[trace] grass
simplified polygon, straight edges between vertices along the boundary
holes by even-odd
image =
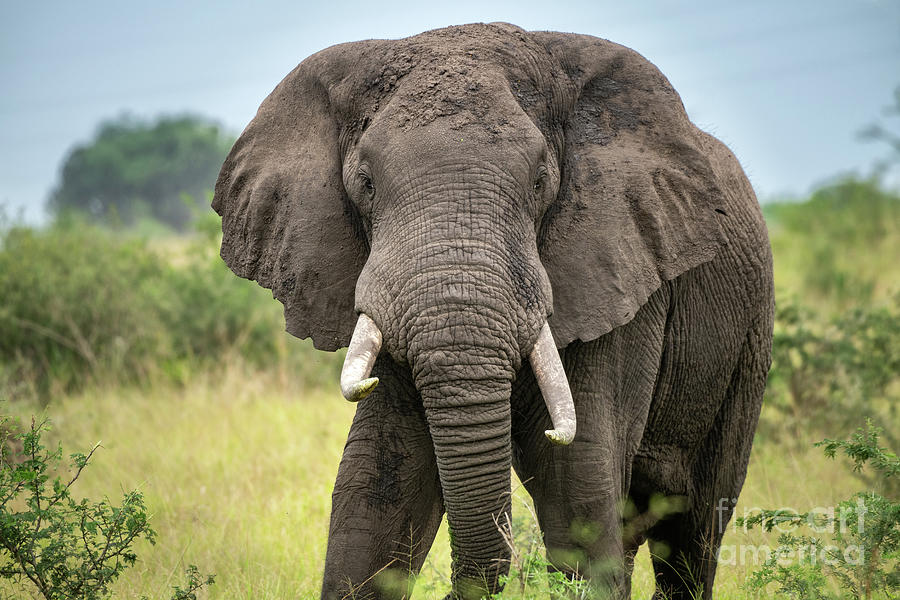
[[[334,391],[307,391],[284,375],[256,371],[237,363],[221,373],[196,375],[186,385],[162,384],[145,390],[110,387],[58,398],[45,408],[23,401],[0,403],[0,412],[28,420],[32,414],[49,417],[54,427],[47,441],[61,441],[65,453],[86,449],[101,439],[102,447],[74,491],[92,497],[120,497],[122,489],[141,488],[159,537],[156,546],[138,547],[139,563],[117,582],[114,598],[162,598],[190,562],[218,576],[208,598],[282,599],[318,597],[326,544],[332,486],[354,408]],[[770,441],[755,445],[749,473],[738,508],[788,506],[798,509],[830,505],[861,486],[847,469],[839,468],[815,449],[788,452]],[[442,599],[449,587],[449,546],[446,527],[442,527],[416,588],[415,599]],[[716,589],[716,598],[748,598],[741,584],[754,565],[720,566]],[[648,598],[654,585],[646,547],[639,555],[633,580],[633,597]],[[519,486],[514,503],[515,526],[526,539],[536,530],[529,515],[527,495]],[[753,531],[750,535],[731,527],[724,544],[774,544],[774,537]]]
[[[319,584],[325,548],[332,483],[353,409],[337,396],[293,394],[268,377],[250,375],[242,369],[234,369],[215,379],[200,377],[183,388],[166,386],[146,391],[110,389],[59,399],[45,413],[56,427],[53,436],[62,441],[65,452],[86,448],[101,439],[103,447],[75,491],[93,497],[118,497],[122,489],[141,488],[159,536],[156,547],[137,548],[141,561],[118,583],[115,598],[161,597],[190,561],[205,571],[219,574],[212,598],[293,598],[299,589],[310,596]],[[2,407],[4,412],[28,418],[33,408],[18,404]]]

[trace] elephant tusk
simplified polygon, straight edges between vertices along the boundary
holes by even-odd
[[[344,397],[351,402],[357,402],[369,395],[379,382],[377,377],[369,377],[373,366],[381,348],[382,340],[382,334],[375,322],[362,312],[359,317],[351,339],[341,373],[341,390]]]
[[[551,417],[553,429],[544,431],[547,438],[555,444],[568,445],[573,441],[576,430],[576,415],[571,391],[548,323],[545,321],[537,341],[529,356],[529,360]]]

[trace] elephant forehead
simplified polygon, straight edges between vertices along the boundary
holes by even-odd
[[[515,28],[476,24],[433,31],[400,41],[394,51],[404,56],[414,57],[411,70],[399,80],[388,106],[396,125],[405,129],[419,127],[444,118],[451,127],[460,127],[474,121],[496,129],[507,126],[512,112],[523,113],[518,98],[521,86],[527,87],[531,79],[542,76],[538,73],[526,73],[544,62],[545,52],[527,39],[523,32]],[[532,105],[537,98],[530,98]]]
[[[518,112],[524,115],[513,97],[505,76],[499,69],[482,67],[465,67],[466,59],[462,58],[459,63],[444,66],[428,65],[420,66],[410,77],[406,77],[384,111],[384,119],[389,120],[393,127],[406,131],[428,125],[436,121],[449,130],[457,130],[475,125],[496,136],[513,126]]]
[[[435,185],[434,176],[441,177],[442,185],[452,186],[456,184],[478,185],[513,186],[530,179],[544,152],[543,138],[538,130],[529,122],[513,125],[508,123],[502,128],[492,128],[482,123],[471,123],[452,128],[445,117],[427,125],[408,130],[392,130],[389,125],[379,133],[373,130],[371,138],[367,133],[360,146],[360,157],[374,167],[379,176],[391,180],[393,185]],[[452,188],[441,188],[448,192]]]
[[[473,159],[488,162],[523,162],[530,165],[536,162],[544,150],[544,135],[516,102],[505,80],[500,82],[482,72],[467,83],[449,79],[446,84],[431,86],[428,76],[409,81],[371,121],[361,140],[360,148],[364,154],[386,156],[409,163],[430,164],[444,159],[465,161]]]

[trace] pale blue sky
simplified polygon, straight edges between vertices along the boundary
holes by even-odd
[[[610,1],[500,2],[460,0],[443,3],[313,2],[253,2],[225,0],[213,3],[86,1],[3,2],[0,9],[0,200],[9,215],[20,212],[29,221],[41,220],[45,199],[68,149],[89,139],[99,121],[127,111],[139,116],[190,111],[212,116],[237,134],[252,117],[259,103],[286,73],[308,55],[331,44],[359,39],[402,37],[440,26],[480,21],[508,21],[528,29],[571,31],[599,36],[630,46],[659,66],[680,93],[694,122],[732,146],[762,198],[783,193],[802,194],[827,177],[845,171],[866,172],[887,148],[859,141],[856,133],[879,116],[900,81],[900,0],[796,0],[737,2]]]

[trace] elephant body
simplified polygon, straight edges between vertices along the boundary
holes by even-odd
[[[454,596],[477,598],[496,590],[510,555],[500,529],[508,516],[512,466],[534,500],[550,561],[556,569],[591,580],[596,590],[627,597],[631,562],[639,544],[650,540],[659,593],[667,597],[711,596],[718,547],[744,478],[770,360],[773,308],[771,252],[759,207],[741,167],[726,147],[691,124],[676,93],[654,66],[632,51],[592,36],[524,31],[507,24],[479,24],[437,30],[402,40],[374,40],[336,46],[308,58],[275,89],[236,144],[221,170],[213,206],[223,218],[222,256],[235,272],[270,288],[284,305],[288,331],[329,351],[350,343],[347,362],[359,383],[348,397],[361,397],[335,483],[322,598],[405,597],[410,576],[419,571],[445,512],[450,523]],[[535,354],[551,330],[569,388],[555,391]],[[573,407],[578,429],[571,443],[544,433],[559,428],[550,395]],[[678,497],[679,511],[655,515],[655,496]],[[357,316],[372,330],[369,343],[351,335]]]

